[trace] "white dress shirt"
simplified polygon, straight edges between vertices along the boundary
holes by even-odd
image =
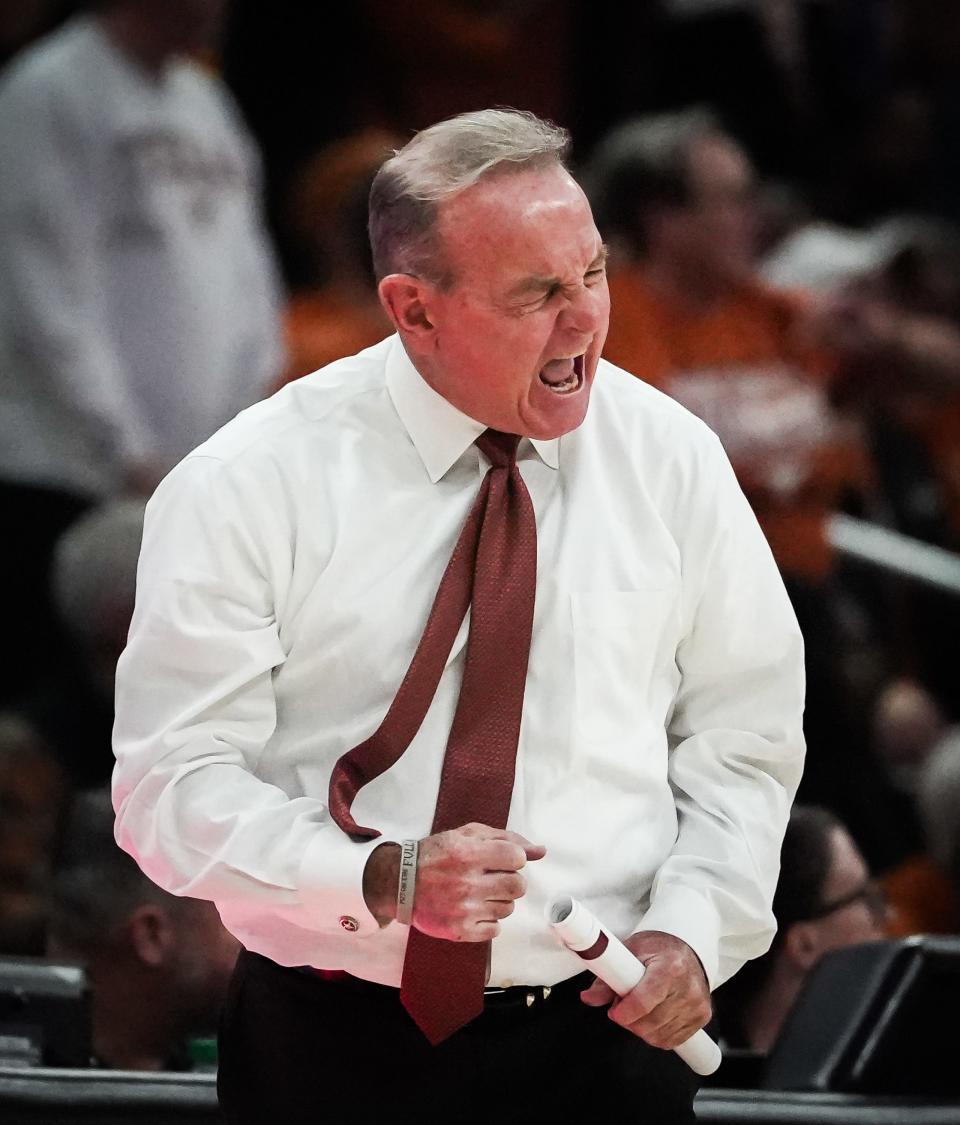
[[[262,397],[282,366],[278,277],[260,212],[259,158],[224,84],[192,61],[174,60],[152,75],[115,46],[94,15],[77,17],[21,53],[3,72],[0,95],[0,479],[97,496],[117,491],[130,465],[170,468],[242,408]]]
[[[325,802],[332,764],[376,728],[400,684],[428,616],[437,585],[487,466],[472,442],[483,429],[427,387],[394,337],[290,385],[227,425],[170,473],[148,506],[133,627],[118,669],[115,790],[118,841],[167,890],[214,900],[226,925],[246,946],[282,964],[337,968],[384,984],[399,984],[408,929],[397,922],[380,928],[365,906],[360,886],[365,860],[381,840],[354,844],[331,820]],[[714,986],[769,945],[780,841],[801,768],[802,641],[771,555],[714,434],[676,403],[603,361],[585,423],[558,441],[521,441],[519,463],[537,515],[539,562],[532,644],[509,827],[547,848],[547,857],[526,867],[529,889],[493,944],[491,985],[553,983],[581,971],[581,961],[558,946],[544,919],[545,903],[561,893],[579,898],[621,937],[643,927],[672,933],[690,943]],[[400,762],[358,793],[353,814],[391,840],[428,835],[464,660],[465,622],[422,727]]]

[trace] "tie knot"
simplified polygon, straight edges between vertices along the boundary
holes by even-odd
[[[519,435],[510,434],[492,429],[488,429],[477,438],[475,444],[495,468],[509,468],[515,463],[519,441]]]

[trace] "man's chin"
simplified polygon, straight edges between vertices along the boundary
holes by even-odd
[[[579,427],[585,419],[589,402],[590,390],[589,384],[584,384],[574,395],[558,397],[556,402],[539,402],[531,409],[525,411],[521,420],[524,427],[523,431],[524,435],[536,440],[553,440],[561,437]]]

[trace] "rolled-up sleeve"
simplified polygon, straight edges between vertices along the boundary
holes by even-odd
[[[643,928],[671,932],[687,941],[699,956],[712,987],[719,985],[744,963],[767,950],[776,928],[770,907],[779,871],[780,846],[803,765],[802,709],[804,688],[803,647],[795,616],[767,545],[718,442],[710,436],[677,521],[682,552],[685,628],[676,656],[681,680],[668,730],[670,744],[669,777],[678,813],[678,835],[674,848],[656,876]]]
[[[231,911],[273,916],[315,933],[340,931],[344,915],[364,933],[378,929],[362,898],[362,873],[368,854],[380,841],[356,845],[331,821],[325,803],[313,797],[291,795],[257,777],[257,763],[277,724],[273,672],[286,658],[278,627],[278,606],[286,594],[292,563],[292,536],[280,486],[272,487],[269,469],[242,472],[212,457],[193,455],[169,475],[148,505],[138,576],[137,602],[127,647],[118,665],[114,746],[116,761],[113,783],[117,841],[155,882],[172,893],[209,899]]]

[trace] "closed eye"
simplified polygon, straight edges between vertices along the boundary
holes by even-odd
[[[544,288],[532,299],[517,307],[516,311],[520,316],[543,309],[556,295],[569,291],[572,297],[576,287],[568,287],[559,282],[554,282]],[[597,284],[606,276],[606,268],[605,263],[606,255],[604,252],[603,259],[588,269],[584,275],[584,284],[589,287]]]

